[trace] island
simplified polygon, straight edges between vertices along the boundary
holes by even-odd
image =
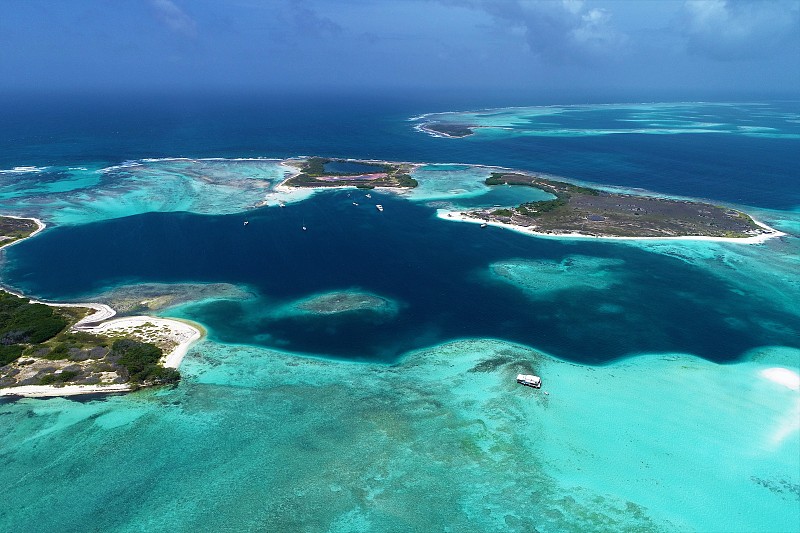
[[[357,312],[364,312],[379,313],[394,315],[398,311],[396,303],[386,298],[366,292],[352,290],[350,291],[334,291],[311,296],[294,302],[290,307],[295,314],[330,315]]]
[[[417,126],[418,131],[426,133],[435,137],[452,138],[463,138],[474,134],[474,130],[479,126],[437,122],[427,122]]]
[[[334,159],[318,157],[285,160],[283,164],[297,169],[297,173],[286,180],[283,185],[290,187],[354,187],[366,189],[373,189],[377,187],[394,188],[415,188],[419,183],[409,175],[417,165],[406,163],[394,163],[382,161],[357,160],[349,159]]]
[[[23,396],[42,397],[100,393],[126,392],[145,387],[174,384],[181,378],[177,368],[191,343],[200,338],[202,332],[194,325],[173,320],[143,316],[133,316],[109,320],[116,312],[104,304],[60,304],[35,301],[6,289],[0,289],[0,396]],[[7,246],[44,230],[44,224],[38,220],[4,216],[0,218],[1,241]]]
[[[40,220],[33,218],[25,218],[5,215],[7,216],[0,216],[0,248],[4,247],[32,236],[44,229],[44,225]]]
[[[539,188],[553,195],[553,199],[526,203],[511,207],[445,213],[444,217],[526,230],[541,235],[622,238],[696,238],[761,240],[783,234],[756,221],[748,215],[734,209],[702,202],[612,192],[586,187],[520,172],[493,172],[485,182],[489,186],[522,186]]]

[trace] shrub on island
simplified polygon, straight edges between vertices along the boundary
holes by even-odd
[[[42,343],[56,336],[67,327],[68,321],[57,312],[56,308],[41,304],[31,303],[27,300],[5,292],[0,292],[0,365],[5,365],[17,359],[22,353],[26,345]]]
[[[163,355],[163,351],[155,345],[130,339],[118,339],[112,345],[109,358],[122,367],[129,381],[136,384],[164,384],[177,382],[180,378],[179,372],[175,369],[162,367],[159,362]]]

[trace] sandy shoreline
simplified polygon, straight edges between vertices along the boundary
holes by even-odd
[[[108,385],[66,385],[61,387],[57,387],[50,385],[28,385],[16,387],[12,387],[0,389],[0,397],[9,396],[36,398],[40,398],[61,397],[94,394],[119,393],[128,392],[132,390],[130,386],[126,384],[112,384]]]
[[[741,244],[760,244],[770,239],[787,235],[751,217],[754,222],[768,233],[764,233],[750,237],[735,238],[727,237],[699,236],[649,237],[607,236],[581,234],[576,232],[571,233],[545,232],[536,231],[534,228],[521,226],[495,221],[489,221],[470,216],[464,212],[439,209],[436,217],[446,220],[488,225],[507,229],[527,235],[560,239],[578,239],[593,240],[597,239],[625,241],[677,241],[675,240],[721,242]]]
[[[125,317],[109,320],[102,318],[103,322],[99,324],[82,326],[73,328],[85,332],[105,335],[117,333],[128,334],[134,337],[142,337],[147,341],[147,334],[133,333],[133,331],[150,328],[162,341],[165,339],[175,346],[163,357],[163,366],[177,369],[193,343],[203,337],[203,332],[197,327],[183,321],[146,316],[137,316]],[[38,397],[36,398],[69,396],[99,393],[116,393],[132,391],[130,384],[108,384],[106,385],[67,385],[63,386],[45,385],[27,385],[0,389],[0,397],[5,396]],[[86,307],[93,306],[104,307],[114,313],[113,309],[103,304],[66,304],[75,307]],[[62,304],[46,303],[57,307]],[[99,311],[87,318],[98,316]]]
[[[96,303],[63,303],[47,302],[29,298],[18,292],[5,288],[0,289],[21,298],[26,298],[32,303],[37,303],[54,307],[73,307],[94,309],[93,313],[83,318],[74,324],[72,329],[96,334],[129,333],[133,336],[148,337],[139,333],[132,334],[132,331],[152,326],[158,330],[150,335],[157,335],[159,340],[174,345],[163,359],[163,366],[178,369],[190,346],[205,334],[200,328],[183,321],[145,316],[135,316],[112,319],[116,314],[115,310],[106,304]],[[43,385],[28,385],[0,389],[0,396],[49,397],[54,397],[101,393],[126,392],[132,390],[129,384],[109,384],[107,385],[67,385],[63,386]],[[10,246],[34,236],[44,230],[47,225],[37,218],[3,215],[11,218],[33,220],[37,225],[37,229],[27,237],[7,244],[0,247]]]
[[[130,334],[134,336],[146,336],[133,331],[150,328],[158,330],[152,334],[157,335],[161,339],[166,339],[175,345],[173,349],[164,356],[164,366],[177,369],[185,356],[190,345],[202,337],[203,333],[197,328],[185,322],[169,319],[140,315],[113,319],[94,326],[85,326],[80,329],[90,333],[105,335],[112,333]]]
[[[2,249],[16,244],[32,237],[43,231],[46,227],[46,224],[38,218],[30,217],[23,217],[11,215],[0,215],[1,216],[6,218],[10,218],[20,220],[30,220],[35,222],[38,228],[31,233],[31,234],[24,238],[8,243],[0,245],[0,249]]]

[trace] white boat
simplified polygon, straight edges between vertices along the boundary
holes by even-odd
[[[368,198],[372,198],[370,193],[367,193],[365,196]]]
[[[243,225],[246,226],[249,224],[249,221],[244,221]]]
[[[486,228],[488,224],[486,223],[481,223],[480,226],[482,228]]]
[[[306,226],[302,226],[302,230],[305,231],[307,230],[307,227]]]
[[[282,202],[279,202],[278,206],[282,208],[286,207],[286,204]]]
[[[353,202],[351,203],[355,206],[356,206],[360,205],[356,202]]]
[[[382,212],[384,209],[382,205],[380,204],[376,204],[376,208],[380,211]]]
[[[539,376],[531,375],[518,374],[516,379],[517,383],[537,389],[541,388],[541,379]]]

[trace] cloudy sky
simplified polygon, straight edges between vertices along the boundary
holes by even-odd
[[[38,90],[200,89],[205,90],[398,90],[478,91],[496,88],[543,95],[626,95],[672,94],[684,98],[731,94],[800,95],[800,0],[214,0],[0,0],[0,69],[5,89]]]

